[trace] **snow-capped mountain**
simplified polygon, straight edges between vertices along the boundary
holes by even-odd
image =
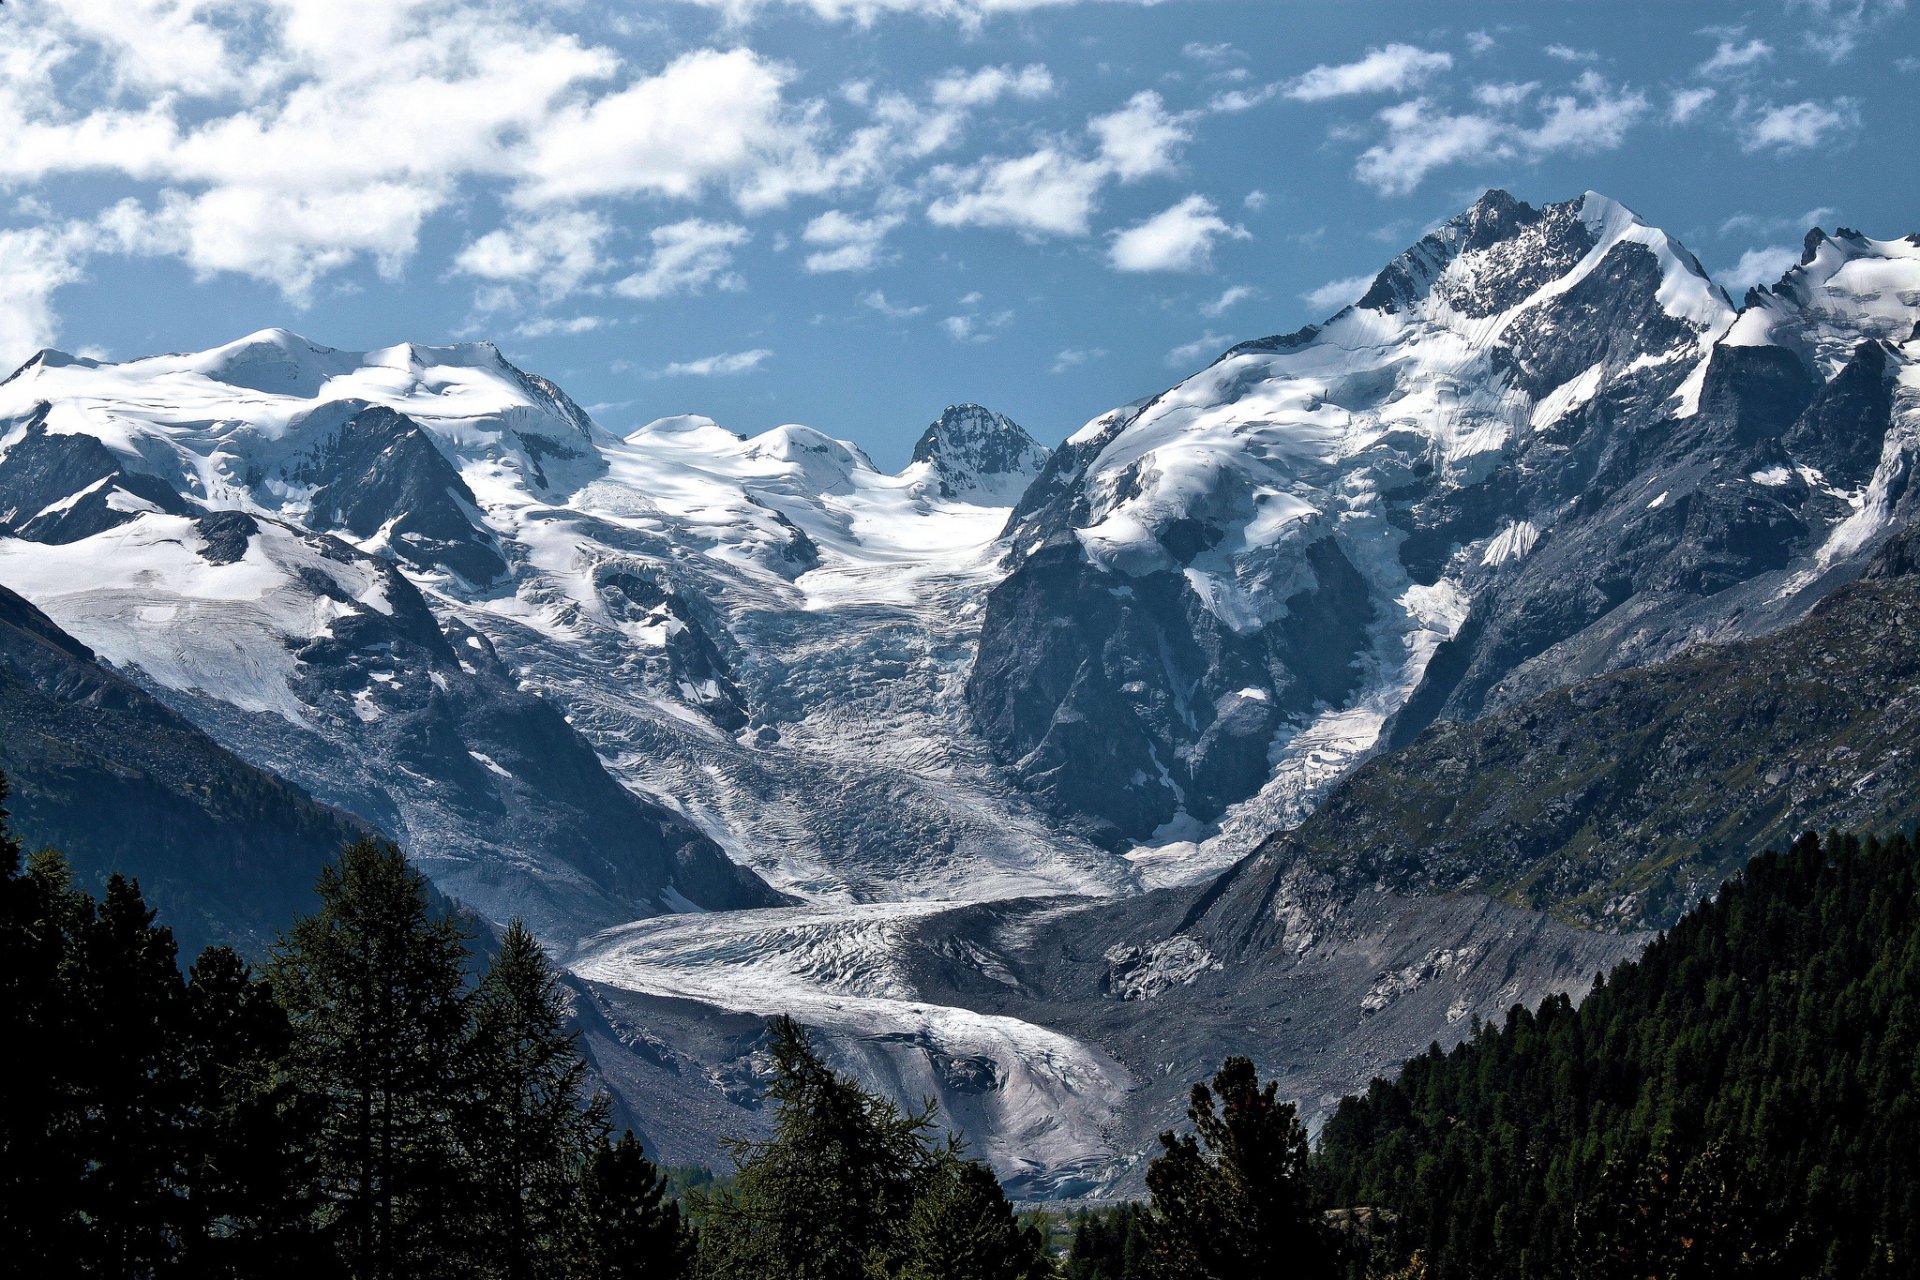
[[[0,518],[5,579],[251,757],[401,835],[450,889],[491,914],[525,913],[562,939],[669,905],[767,906],[777,899],[733,877],[713,841],[778,884],[826,898],[957,892],[1108,891],[1129,883],[1128,869],[1092,849],[1054,840],[1041,818],[996,786],[989,760],[965,731],[960,689],[1006,503],[1044,463],[1048,452],[1007,419],[972,405],[951,409],[927,431],[909,468],[887,476],[855,447],[797,425],[743,439],[700,417],[660,420],[620,437],[602,429],[552,384],[516,369],[488,344],[340,352],[273,329],[211,351],[112,364],[44,352],[0,388]],[[583,738],[571,768],[601,807],[628,805],[598,776],[608,771],[652,808],[641,852],[560,822],[536,836],[513,827],[555,796],[535,770],[562,715]],[[543,724],[489,725],[470,742],[436,719],[414,723],[411,697],[459,720],[512,704]],[[626,864],[671,852],[674,875],[634,875]],[[583,857],[598,869],[573,887]]]
[[[1894,382],[1910,386],[1920,253],[1910,241],[1810,238],[1807,262],[1740,313],[1681,245],[1598,194],[1535,210],[1496,190],[1394,260],[1360,301],[1316,328],[1244,344],[1164,394],[1099,417],[1068,440],[1020,505],[1007,531],[1013,570],[992,596],[968,697],[997,753],[1052,812],[1111,848],[1152,844],[1218,864],[1302,813],[1330,781],[1382,741],[1406,741],[1436,717],[1462,719],[1584,674],[1652,660],[1693,641],[1777,628],[1858,567],[1897,513],[1916,446],[1909,417],[1896,426]]]
[[[1680,244],[1600,195],[1535,209],[1494,191],[1390,263],[1359,303],[1300,333],[1244,343],[1165,393],[1097,417],[1052,453],[1008,419],[973,404],[947,409],[893,475],[846,441],[794,424],[746,438],[692,415],[611,431],[487,344],[338,352],[275,329],[208,352],[108,363],[44,352],[0,387],[0,581],[229,749],[397,835],[444,888],[493,918],[526,915],[596,992],[596,1058],[641,1114],[673,1115],[668,1158],[711,1158],[713,1133],[755,1123],[735,1102],[752,1069],[751,1015],[801,1010],[839,1062],[907,1095],[934,1094],[1023,1189],[1069,1192],[1124,1182],[1143,1137],[1176,1117],[1181,1084],[1217,1062],[1219,1029],[1259,1025],[1247,1048],[1322,1100],[1464,1021],[1575,984],[1634,947],[1502,902],[1361,896],[1316,904],[1315,950],[1266,965],[1227,938],[1286,937],[1287,889],[1249,872],[1226,898],[1202,884],[1316,802],[1366,755],[1410,742],[1436,719],[1473,720],[1587,676],[1793,625],[1910,525],[1920,429],[1920,242],[1812,234],[1804,263],[1737,307]],[[1158,999],[1208,1000],[1176,1035]],[[1232,918],[1213,932],[1185,928],[1218,901]]]

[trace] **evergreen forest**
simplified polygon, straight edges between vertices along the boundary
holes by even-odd
[[[573,992],[523,926],[481,938],[389,844],[356,842],[320,875],[316,910],[289,923],[260,966],[217,946],[186,962],[133,881],[115,875],[95,898],[52,851],[28,855],[0,824],[0,1028],[15,1068],[0,1098],[0,1260],[20,1276],[571,1280],[1166,1280],[1464,1278],[1906,1277],[1920,1266],[1920,872],[1911,840],[1804,836],[1786,852],[1763,855],[1633,961],[1599,978],[1582,1002],[1559,997],[1480,1026],[1450,1052],[1436,1046],[1342,1104],[1314,1142],[1295,1108],[1241,1056],[1192,1089],[1186,1124],[1161,1136],[1141,1201],[1061,1217],[1017,1212],[990,1169],[943,1129],[932,1106],[902,1107],[830,1067],[797,1023],[777,1016],[765,1028],[767,1137],[733,1141],[731,1170],[663,1172],[629,1133],[617,1136],[568,1027]]]

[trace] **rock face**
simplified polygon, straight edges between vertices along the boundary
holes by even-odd
[[[1759,634],[1790,621],[1863,565],[1879,539],[1909,517],[1905,478],[1916,450],[1908,338],[1920,288],[1920,256],[1909,242],[1824,237],[1778,287],[1739,313],[1679,244],[1599,195],[1535,210],[1496,190],[1390,263],[1360,302],[1316,329],[1244,344],[1167,393],[1097,418],[1062,446],[1016,510],[1006,533],[1012,570],[991,596],[967,698],[998,758],[1056,817],[1111,848],[1236,823],[1245,849],[1270,827],[1302,817],[1321,790],[1372,748],[1409,741],[1435,719],[1465,720],[1590,674],[1657,659],[1703,638]]]
[[[930,488],[942,499],[971,501],[984,506],[1012,506],[1047,462],[1051,452],[1010,419],[974,403],[949,407],[927,429],[913,447],[911,462],[925,467]]]

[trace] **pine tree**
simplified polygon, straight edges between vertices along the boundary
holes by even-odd
[[[1152,1274],[1170,1280],[1227,1280],[1331,1275],[1332,1258],[1309,1200],[1307,1135],[1293,1104],[1278,1102],[1275,1082],[1261,1086],[1250,1060],[1231,1056],[1209,1086],[1195,1084],[1188,1113],[1194,1133],[1161,1135],[1162,1154],[1153,1160],[1146,1176],[1153,1203],[1148,1228],[1154,1247]]]
[[[533,1280],[556,1273],[587,1153],[604,1139],[606,1103],[597,1097],[590,1104],[581,1096],[587,1069],[566,1026],[567,1012],[563,989],[542,948],[517,920],[509,927],[474,996],[468,1072],[471,1085],[460,1112],[461,1139],[480,1198],[470,1229],[486,1235],[485,1270],[506,1280]]]
[[[54,1274],[73,1267],[87,1242],[81,1192],[89,1161],[81,1136],[86,1098],[80,1079],[84,1055],[78,935],[93,920],[93,903],[73,888],[66,864],[55,855],[37,856],[22,870],[18,845],[0,828],[0,1008],[0,1042],[8,1047],[9,1079],[0,1092],[0,1255],[24,1274]]]
[[[80,1033],[84,1044],[78,1083],[85,1096],[77,1137],[88,1164],[81,1185],[81,1205],[87,1221],[85,1261],[105,1275],[145,1275],[166,1269],[174,1259],[181,1224],[188,1220],[181,1137],[190,1120],[184,1055],[186,999],[171,931],[158,926],[135,884],[115,874],[99,907],[79,936]]]
[[[602,1142],[584,1168],[568,1252],[568,1280],[680,1280],[693,1274],[696,1240],[682,1217],[679,1205],[667,1196],[666,1181],[629,1130],[618,1142]]]
[[[777,1105],[773,1138],[762,1142],[740,1141],[733,1144],[738,1173],[733,1188],[703,1203],[700,1263],[704,1275],[738,1280],[842,1280],[896,1264],[902,1252],[904,1226],[912,1206],[937,1169],[943,1150],[932,1138],[933,1106],[909,1113],[832,1071],[815,1053],[804,1031],[788,1017],[769,1021],[773,1079],[768,1093]]]
[[[1013,1210],[994,1174],[986,1165],[949,1156],[941,1160],[935,1175],[916,1201],[906,1223],[902,1263],[890,1273],[899,1280],[1036,1280],[1051,1275],[1052,1268],[1039,1230],[1016,1222]]]
[[[239,1280],[267,1275],[284,1280],[332,1273],[311,1221],[318,1206],[312,1139],[319,1120],[315,1096],[297,1091],[287,1069],[293,1034],[286,1013],[237,952],[221,946],[204,951],[190,971],[187,992],[187,1079],[195,1123],[183,1138],[189,1163],[189,1193],[192,1230],[183,1244],[182,1268],[190,1276]]]
[[[464,1231],[472,1196],[456,1140],[453,1105],[464,1086],[462,1055],[468,1017],[466,929],[458,919],[432,911],[425,882],[392,845],[364,841],[350,847],[319,877],[320,910],[297,921],[276,947],[267,976],[292,1025],[293,1039],[289,1063],[297,1087],[318,1105],[317,1169],[323,1200],[322,1223],[356,1280],[391,1280],[465,1273],[464,1246],[484,1247]]]

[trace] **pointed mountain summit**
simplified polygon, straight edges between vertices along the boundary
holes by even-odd
[[[1914,307],[1872,284],[1905,271],[1914,246],[1849,235],[1813,243],[1806,262],[1743,318],[1686,248],[1618,202],[1593,192],[1537,208],[1493,190],[1389,262],[1360,301],[1314,328],[1244,343],[1166,393],[1100,416],[1067,441],[1022,501],[1007,529],[1013,569],[991,597],[968,697],[984,736],[1053,813],[1109,846],[1264,830],[1298,818],[1331,781],[1380,743],[1405,741],[1436,718],[1465,720],[1571,678],[1662,657],[1723,625],[1762,630],[1788,623],[1896,522],[1897,493],[1878,479],[1886,450],[1905,447],[1890,422],[1901,352],[1852,353],[1859,338],[1909,334]],[[1877,477],[1857,513],[1822,472],[1847,485]],[[1762,349],[1731,346],[1730,328]]]
[[[1012,419],[976,404],[970,403],[948,407],[924,432],[912,450],[912,463],[926,466],[933,490],[940,497],[991,506],[1011,506],[1048,461],[1052,451],[1036,441]]]

